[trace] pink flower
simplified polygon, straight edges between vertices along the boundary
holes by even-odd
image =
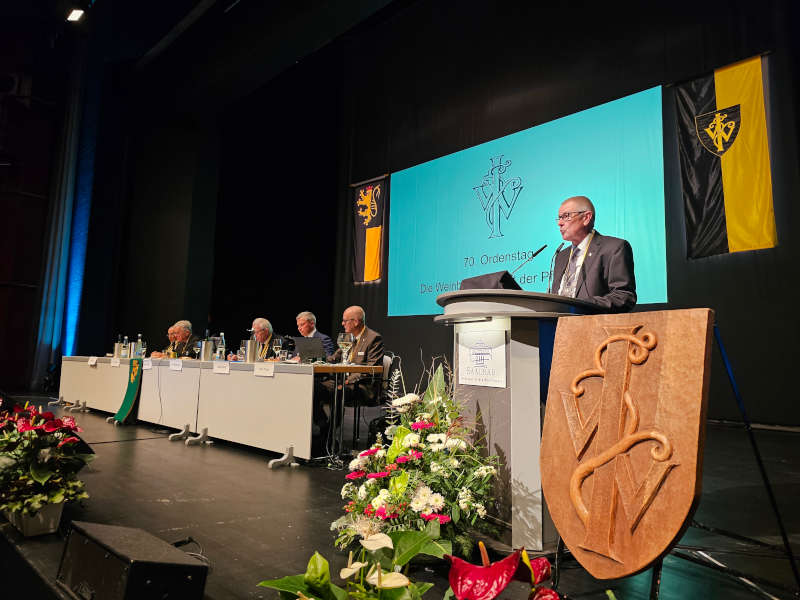
[[[440,524],[444,524],[451,521],[451,517],[447,515],[442,515],[431,513],[420,513],[422,518],[427,521],[438,520]]]
[[[357,456],[361,457],[364,457],[373,455],[377,453],[379,449],[377,448],[371,448],[362,452]]]
[[[17,421],[17,431],[20,432],[32,431],[43,426],[34,427],[31,423],[29,419],[25,418],[22,418]]]
[[[346,479],[351,480],[355,480],[363,478],[366,474],[365,471],[359,471],[354,471],[346,475]]]
[[[63,427],[63,422],[59,419],[51,419],[46,421],[43,427],[45,432],[51,433]]]
[[[398,456],[395,462],[398,463],[405,463],[412,459],[407,455],[400,455],[402,456]]]
[[[410,454],[411,458],[418,459],[422,458],[423,454],[423,452],[415,450],[411,450],[409,454]]]
[[[70,429],[72,431],[81,432],[82,430],[76,423],[74,417],[69,416],[62,418],[63,427]]]
[[[411,424],[410,426],[412,430],[419,430],[431,428],[435,426],[435,423],[431,422],[422,421],[416,422]]]
[[[70,443],[72,443],[80,441],[78,437],[72,436],[71,436],[62,440],[58,445],[59,448],[64,445]]]
[[[441,525],[449,522],[451,521],[451,517],[447,515],[438,515],[438,519]]]
[[[394,513],[387,514],[385,506],[381,506],[375,511],[374,515],[384,520],[395,518],[400,515],[396,512],[392,512]]]
[[[367,479],[375,479],[384,478],[390,475],[391,474],[387,471],[383,471],[379,472],[369,473],[366,475]]]

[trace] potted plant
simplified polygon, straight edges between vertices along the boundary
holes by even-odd
[[[82,481],[77,478],[77,473],[94,457],[89,448],[75,434],[81,431],[72,417],[56,418],[52,412],[41,412],[34,406],[19,407],[15,404],[9,411],[0,399],[0,508],[8,520],[27,536],[54,532],[58,527],[64,503],[88,497]]]

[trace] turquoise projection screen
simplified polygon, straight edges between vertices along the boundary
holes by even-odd
[[[512,271],[543,244],[548,246],[513,276],[524,290],[547,292],[551,257],[562,240],[555,220],[560,203],[569,196],[584,195],[592,199],[597,211],[595,229],[602,234],[625,238],[633,245],[638,304],[667,302],[661,88],[656,87],[391,174],[388,285],[388,316],[437,314],[443,312],[434,299],[441,293],[457,290],[463,278],[504,270]]]

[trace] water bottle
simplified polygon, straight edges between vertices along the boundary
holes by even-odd
[[[123,358],[128,358],[129,352],[129,339],[127,335],[124,336],[123,344],[121,350],[120,357]]]
[[[224,332],[220,332],[220,346],[218,349],[218,354],[221,360],[226,360],[226,346]]]
[[[141,357],[142,355],[142,346],[143,348],[142,339],[142,335],[140,332],[137,336],[137,342],[135,348],[135,356],[137,357]]]

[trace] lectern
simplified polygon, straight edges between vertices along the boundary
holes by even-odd
[[[476,437],[483,440],[490,453],[500,456],[502,466],[494,486],[499,509],[493,516],[503,527],[502,541],[516,548],[523,546],[532,550],[544,550],[556,544],[557,536],[542,498],[539,458],[543,402],[546,398],[556,324],[558,317],[602,312],[602,308],[589,302],[555,295],[517,290],[493,289],[472,289],[446,293],[437,297],[437,303],[444,308],[444,313],[433,318],[438,323],[454,327],[455,396],[465,403],[465,416],[476,421]]]

